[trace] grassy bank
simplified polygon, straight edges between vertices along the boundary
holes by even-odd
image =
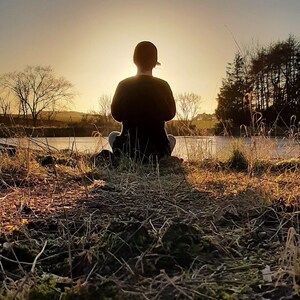
[[[44,126],[36,127],[16,126],[10,127],[3,127],[5,126],[0,127],[0,138],[29,137],[33,137],[31,138],[38,137],[90,137],[96,134],[100,133],[104,136],[108,136],[110,132],[116,130],[120,130],[119,126],[114,126],[116,127],[110,126],[111,127],[103,126],[94,126],[90,124],[86,124],[79,126],[59,127],[48,127]]]
[[[216,160],[203,159],[199,154],[198,159],[183,162],[175,158],[162,161],[159,165],[140,165],[124,160],[115,167],[91,157],[69,152],[42,153],[20,148],[12,158],[6,153],[1,153],[0,172],[0,299],[262,299],[288,299],[299,290],[299,225],[298,216],[300,161],[296,158],[288,161],[261,159],[254,151],[246,152],[236,144],[228,155]]]
[[[48,115],[49,112],[42,113],[39,119],[33,122],[32,118],[24,119],[18,115],[2,116],[0,114],[0,138],[25,136],[38,137],[90,137],[96,131],[102,134],[102,136],[106,136],[112,131],[121,130],[121,124],[115,121],[111,116],[107,117],[96,114],[89,114],[72,111],[63,111]],[[217,122],[214,116],[205,115],[206,119],[200,120],[195,120],[191,122],[187,122],[176,120],[167,123],[167,128],[168,132],[174,135],[214,135]]]

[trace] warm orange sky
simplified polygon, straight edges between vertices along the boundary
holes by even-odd
[[[300,0],[154,0],[150,1],[124,0],[0,0],[0,74],[22,69],[27,65],[50,65],[58,75],[63,76],[73,83],[78,94],[74,102],[73,110],[88,112],[97,108],[99,97],[103,94],[113,95],[116,86],[120,80],[135,74],[135,67],[132,61],[132,55],[135,45],[142,40],[150,40],[158,47],[159,60],[163,65],[155,70],[154,75],[168,81],[174,93],[193,92],[202,96],[202,112],[212,113],[216,107],[216,98],[222,79],[225,75],[227,63],[232,61],[237,48],[233,35],[241,48],[258,43],[266,44],[279,39],[286,39],[290,33],[300,38]]]

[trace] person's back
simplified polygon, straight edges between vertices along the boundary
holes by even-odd
[[[152,69],[157,63],[156,47],[151,42],[142,42],[136,47],[134,60],[138,68],[138,75],[128,78],[120,82],[116,90],[111,107],[111,112],[114,119],[122,123],[122,133],[114,138],[112,144],[113,152],[116,154],[123,153],[142,160],[147,159],[152,155],[161,158],[166,155],[171,155],[171,151],[175,144],[175,138],[172,139],[172,148],[170,142],[165,130],[165,122],[170,120],[175,116],[176,110],[175,103],[172,92],[167,82],[161,79],[152,76]],[[148,50],[149,46],[156,51],[153,59],[153,53],[150,53],[145,59],[145,49]],[[152,60],[149,64],[149,56]]]

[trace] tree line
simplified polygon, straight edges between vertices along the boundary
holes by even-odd
[[[66,109],[71,102],[74,95],[73,86],[70,82],[63,77],[56,77],[51,67],[34,66],[28,66],[23,71],[6,73],[0,76],[0,112],[4,118],[13,112],[15,112],[19,118],[27,121],[32,120],[34,127],[43,111],[47,111],[49,120],[56,111]]]
[[[288,39],[274,43],[266,47],[261,47],[243,54],[239,51],[235,56],[233,62],[228,64],[226,72],[226,77],[223,81],[217,97],[218,105],[216,111],[216,115],[218,119],[224,126],[235,127],[243,125],[250,126],[259,119],[266,126],[272,129],[275,126],[288,126],[291,120],[300,119],[300,42],[293,36],[289,36]]]

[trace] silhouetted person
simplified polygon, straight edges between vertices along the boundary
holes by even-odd
[[[146,41],[142,41],[136,46],[133,57],[133,61],[137,67],[137,75],[126,79],[119,83],[112,101],[111,112],[114,119],[122,123],[122,132],[112,132],[109,136],[109,142],[115,155],[119,155],[123,154],[144,162],[150,159],[156,160],[166,156],[170,156],[176,142],[175,138],[171,135],[167,135],[165,128],[165,122],[170,120],[175,116],[176,108],[174,98],[170,86],[166,81],[152,76],[152,70],[156,65],[160,65],[157,61],[157,48],[153,43]]]

